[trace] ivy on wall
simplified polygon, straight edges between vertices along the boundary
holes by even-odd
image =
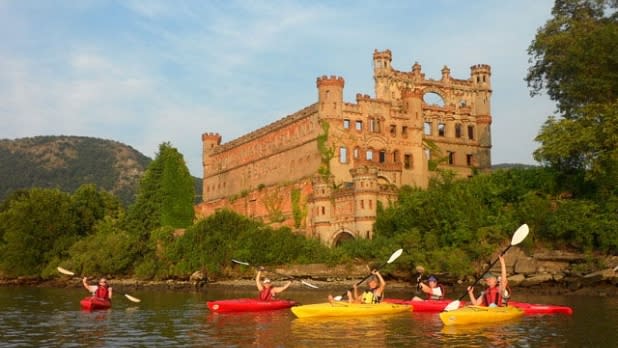
[[[321,164],[319,169],[319,173],[323,176],[330,176],[330,161],[334,156],[335,151],[333,147],[329,147],[328,144],[329,127],[330,127],[329,123],[325,121],[319,121],[323,131],[324,132],[317,137],[317,142],[318,150],[320,154],[321,158]]]
[[[305,205],[301,203],[301,190],[297,188],[293,188],[291,192],[292,211],[294,220],[294,225],[296,228],[300,228],[303,221],[307,214],[307,210]]]

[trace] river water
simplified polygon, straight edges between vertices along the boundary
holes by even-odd
[[[518,301],[567,305],[574,308],[573,316],[561,315],[527,316],[514,321],[478,327],[451,328],[443,326],[437,314],[415,313],[369,317],[312,320],[298,319],[288,310],[251,313],[223,314],[210,313],[205,304],[206,300],[255,296],[256,292],[248,288],[225,289],[220,287],[209,288],[196,292],[180,290],[166,291],[147,289],[137,291],[131,290],[130,294],[143,300],[138,304],[130,302],[116,289],[112,310],[88,312],[80,311],[79,300],[88,294],[82,289],[74,288],[61,289],[24,287],[12,288],[0,288],[0,347],[116,347],[121,346],[176,347],[180,346],[203,347],[483,347],[618,347],[618,299],[605,297],[549,296],[516,296]],[[325,302],[328,290],[291,289],[285,292],[285,296],[305,304]],[[388,291],[388,297],[409,298],[409,294],[401,290]]]

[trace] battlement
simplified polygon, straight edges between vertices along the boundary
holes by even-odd
[[[357,102],[364,101],[370,101],[371,99],[370,95],[358,93],[356,95],[356,100]]]
[[[477,73],[489,73],[491,72],[491,68],[490,65],[484,64],[477,64],[470,67],[471,71],[472,74]]]
[[[406,88],[402,90],[401,94],[403,99],[409,98],[412,97],[421,98],[423,97],[423,93],[420,89],[416,88],[412,89],[408,88]]]
[[[373,58],[374,60],[383,59],[387,59],[388,61],[392,61],[392,54],[391,50],[388,49],[384,51],[379,51],[376,49],[375,49],[373,54]]]
[[[323,76],[317,78],[316,80],[316,84],[318,88],[328,86],[335,86],[343,88],[345,83],[344,77],[332,75],[330,76],[323,75]]]
[[[202,141],[210,141],[215,142],[218,146],[221,142],[221,138],[222,139],[221,135],[218,133],[214,133],[208,132],[202,134]]]

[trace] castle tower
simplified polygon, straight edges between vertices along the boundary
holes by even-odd
[[[214,172],[213,164],[209,156],[213,153],[216,148],[220,146],[222,138],[220,134],[216,133],[202,133],[203,153],[203,169],[204,177],[206,177],[207,173],[211,173]],[[203,184],[203,189],[202,196],[205,201],[208,197],[206,187],[206,182],[204,179]]]
[[[377,182],[378,169],[371,167],[360,167],[349,170],[353,178],[354,188],[354,195],[355,199],[354,216],[356,223],[356,229],[357,237],[366,238],[372,238],[372,231],[377,213],[377,203],[378,181]]]
[[[491,167],[491,161],[490,150],[492,145],[490,127],[492,122],[490,101],[491,93],[491,69],[489,65],[481,64],[471,66],[471,79],[474,87],[473,98],[473,111],[476,116],[478,131],[478,137],[480,148],[478,152],[477,160],[480,167]]]
[[[312,213],[312,220],[311,224],[314,228],[314,237],[318,237],[323,241],[328,241],[330,237],[332,214],[332,204],[331,202],[333,177],[326,178],[320,175],[316,175],[312,177],[312,198],[308,201],[309,205],[309,209]]]
[[[343,91],[345,82],[342,77],[332,76],[328,77],[324,75],[316,79],[316,85],[318,89],[319,119],[323,119],[342,118],[343,98]]]
[[[392,68],[391,64],[392,60],[392,54],[390,50],[380,51],[376,49],[373,54],[374,81],[375,83],[375,94],[377,99],[383,99],[387,100],[390,99],[389,82],[390,77],[392,74]]]
[[[424,117],[422,109],[423,100],[422,90],[416,89],[404,89],[402,92],[402,99],[406,116],[409,120],[409,132],[408,139],[410,139],[411,146],[405,149],[404,156],[404,168],[402,172],[402,182],[413,183],[421,187],[425,187],[428,182],[428,178],[426,174],[427,170],[427,159],[425,158],[423,147],[423,131]],[[409,165],[406,165],[405,161],[410,161]]]

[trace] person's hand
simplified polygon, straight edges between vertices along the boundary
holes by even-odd
[[[375,275],[379,273],[379,271],[374,269],[374,270],[371,271],[371,274]]]
[[[474,289],[472,286],[468,286],[467,290],[469,292],[467,293],[472,293]]]
[[[82,281],[85,282],[87,281],[87,277],[83,277]]]
[[[500,262],[503,263],[505,262],[504,256],[502,255],[500,255],[499,258]]]
[[[353,289],[357,289],[357,284],[353,284]]]

